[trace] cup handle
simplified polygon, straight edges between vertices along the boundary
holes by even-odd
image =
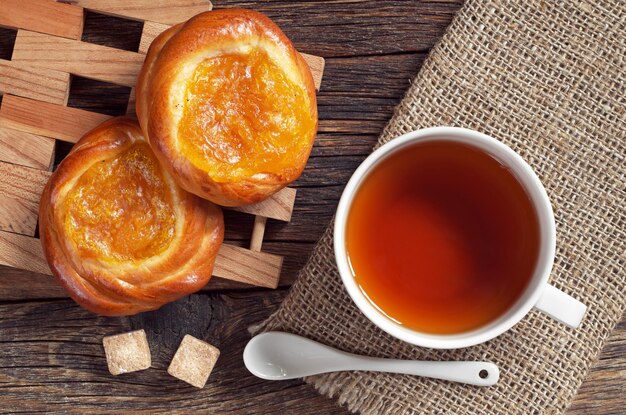
[[[537,309],[560,322],[572,328],[578,328],[586,312],[586,305],[555,287],[547,283],[542,294],[535,305]]]

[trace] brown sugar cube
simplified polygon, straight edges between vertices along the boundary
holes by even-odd
[[[169,374],[198,388],[203,388],[220,354],[219,349],[190,335],[185,335],[170,364],[168,371]]]
[[[109,372],[113,375],[117,375],[146,369],[151,366],[151,356],[146,335],[144,329],[105,337],[104,336],[103,341]]]

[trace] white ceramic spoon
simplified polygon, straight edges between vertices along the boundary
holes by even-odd
[[[268,332],[259,335],[250,340],[245,349],[243,356],[246,367],[254,375],[265,380],[284,380],[337,371],[371,371],[399,373],[427,377],[481,386],[495,385],[499,378],[499,369],[495,364],[488,362],[454,361],[414,361],[374,358],[356,355],[341,351],[303,337],[283,332]]]

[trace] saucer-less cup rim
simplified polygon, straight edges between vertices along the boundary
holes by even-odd
[[[356,170],[347,184],[339,203],[335,219],[334,232],[334,248],[338,269],[345,288],[356,305],[367,318],[387,333],[406,342],[425,347],[447,349],[467,347],[487,341],[505,332],[518,322],[534,307],[569,326],[574,328],[579,325],[585,313],[586,308],[583,304],[547,283],[555,256],[556,242],[556,233],[554,215],[548,196],[541,182],[532,169],[518,154],[501,142],[489,136],[472,130],[455,127],[432,127],[411,132],[390,141],[372,153]],[[471,331],[457,334],[442,335],[419,332],[405,327],[386,316],[369,301],[356,282],[351,269],[346,251],[345,235],[347,218],[353,198],[362,182],[377,164],[399,149],[419,142],[438,141],[442,140],[463,143],[487,152],[509,168],[524,187],[531,198],[539,220],[540,234],[540,252],[533,276],[524,293],[506,313],[487,325]]]

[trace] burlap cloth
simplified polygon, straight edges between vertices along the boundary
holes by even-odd
[[[344,350],[372,356],[417,359],[490,360],[501,368],[501,380],[495,387],[481,388],[403,375],[345,372],[307,378],[320,392],[363,414],[555,414],[564,412],[626,307],[625,243],[626,83],[626,7],[623,1],[501,1],[468,0],[422,68],[380,138],[380,144],[417,128],[441,125],[463,126],[487,133],[512,147],[534,168],[547,189],[557,218],[558,248],[550,282],[588,305],[588,312],[579,330],[572,330],[535,311],[502,336],[483,345],[454,351],[439,351],[411,346],[385,334],[362,316],[343,289],[334,261],[331,226],[324,234],[283,304],[258,330],[278,329],[300,334]]]

